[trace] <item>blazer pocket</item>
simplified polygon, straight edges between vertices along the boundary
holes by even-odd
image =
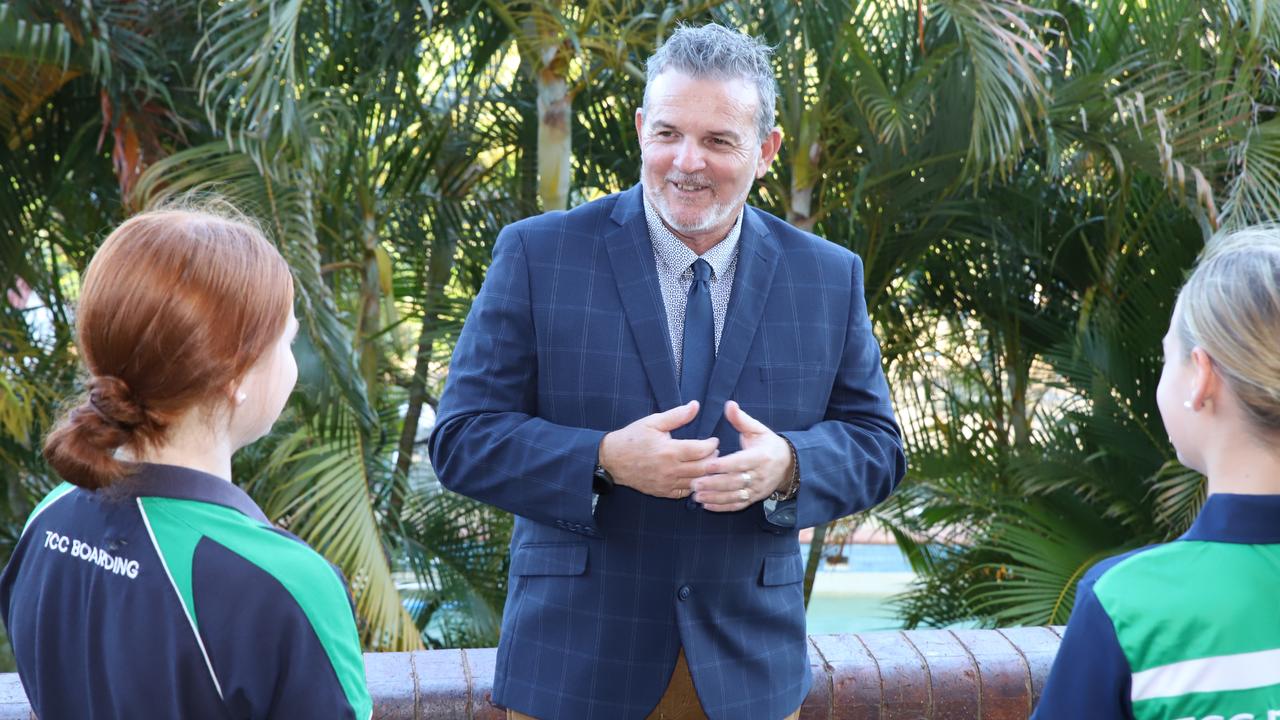
[[[584,574],[586,569],[588,550],[586,545],[581,543],[535,543],[518,546],[512,558],[512,573],[518,576],[571,576]]]
[[[804,577],[804,562],[799,552],[794,553],[765,555],[761,577],[761,584],[765,586],[773,586],[784,585],[801,582]]]
[[[760,377],[763,382],[785,380],[808,379],[818,376],[822,370],[822,365],[815,363],[776,363],[759,366]]]

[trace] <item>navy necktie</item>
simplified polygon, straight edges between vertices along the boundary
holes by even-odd
[[[697,259],[692,265],[694,277],[689,290],[685,312],[680,385],[682,401],[686,403],[694,399],[703,404],[715,357],[715,343],[713,315],[709,284],[711,276],[711,267],[704,259]]]

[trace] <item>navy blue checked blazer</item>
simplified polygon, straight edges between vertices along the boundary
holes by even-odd
[[[684,500],[654,498],[620,486],[592,507],[592,477],[602,436],[640,418],[681,404],[652,246],[638,186],[571,210],[527,218],[504,229],[496,242],[492,264],[459,338],[430,442],[434,468],[445,487],[515,513],[509,588],[494,680],[494,701],[542,720],[644,718],[662,696],[683,646],[700,701],[711,719],[778,720],[799,708],[810,686],[797,530],[871,507],[885,498],[904,474],[905,461],[864,299],[861,260],[851,252],[748,206],[744,215],[736,277],[704,409],[683,437],[719,437],[721,455],[740,449],[738,433],[722,416],[729,399],[795,445],[801,480],[794,527],[772,525],[759,503],[738,513],[712,513]]]

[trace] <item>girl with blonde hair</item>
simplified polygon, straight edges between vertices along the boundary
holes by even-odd
[[[1212,242],[1180,292],[1163,346],[1165,358],[1157,396],[1161,417],[1181,463],[1207,476],[1208,499],[1191,528],[1180,538],[1103,561],[1087,573],[1078,587],[1076,604],[1035,717],[1045,720],[1060,718],[1164,718],[1184,720],[1277,720],[1280,716],[1280,228],[1269,226],[1238,231]]]

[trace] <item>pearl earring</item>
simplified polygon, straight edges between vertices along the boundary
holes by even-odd
[[[237,405],[243,404],[247,398],[247,396],[243,391],[238,391],[235,395],[235,400]]]
[[[1191,401],[1187,400],[1189,401],[1184,401],[1183,406],[1184,408],[1188,409],[1192,409],[1192,405]]]

